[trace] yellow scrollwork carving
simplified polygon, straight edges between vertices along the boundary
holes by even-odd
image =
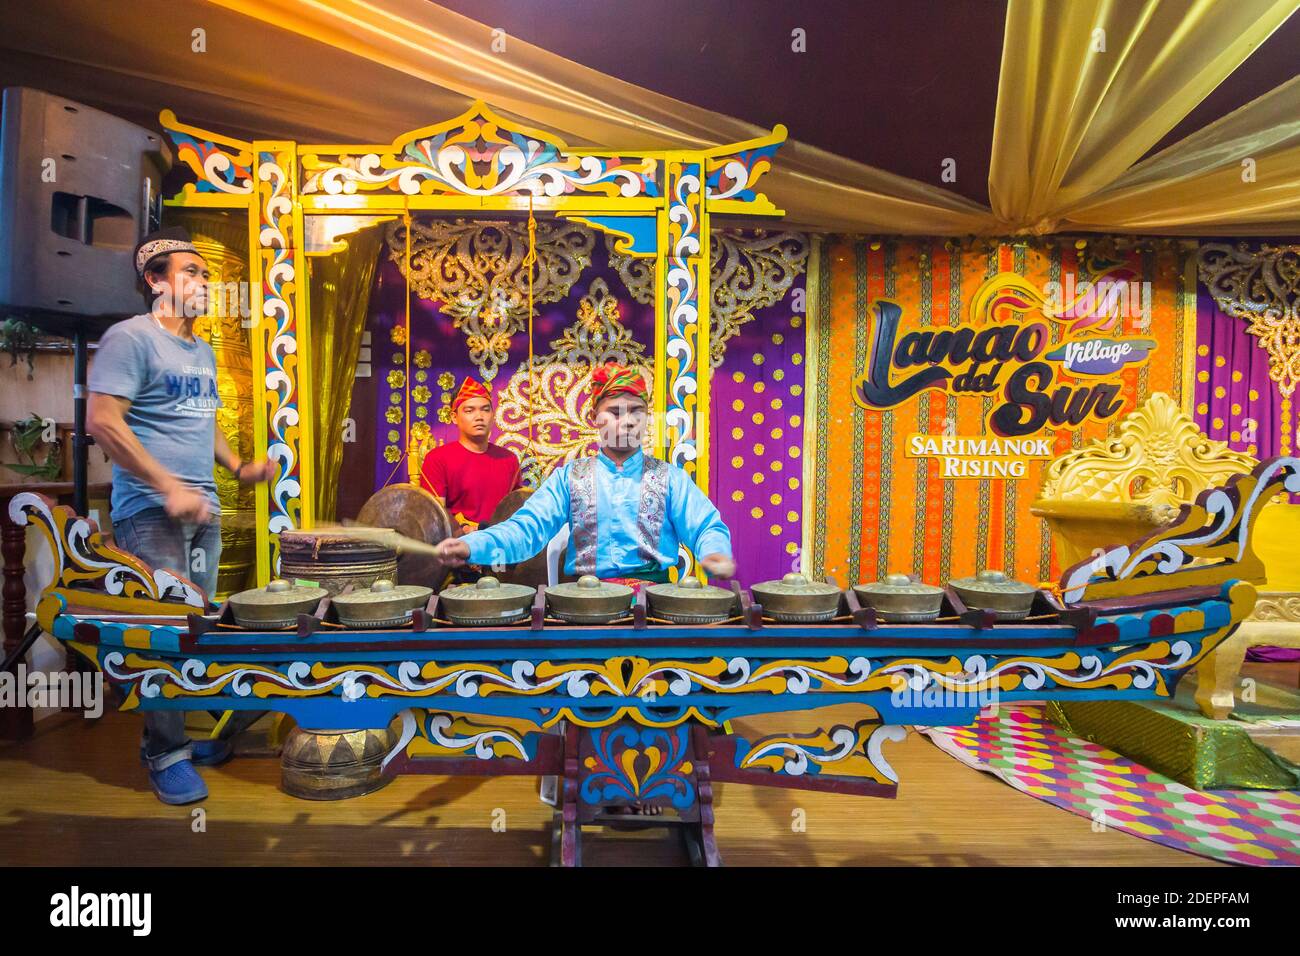
[[[1261,592],[1251,620],[1274,622],[1293,622],[1300,623],[1300,595],[1285,593],[1275,593]]]

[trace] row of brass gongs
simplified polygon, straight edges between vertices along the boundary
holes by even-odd
[[[410,485],[394,485],[381,489],[369,498],[358,514],[356,521],[359,525],[390,529],[401,535],[433,546],[459,533],[458,524],[432,494],[423,488]],[[398,555],[397,583],[426,585],[438,591],[446,579],[448,568],[434,556],[418,552],[403,552]],[[501,581],[538,587],[547,583],[547,556],[544,548],[537,556],[494,575]],[[505,521],[517,511],[532,493],[531,489],[519,489],[510,493],[499,503],[485,527]]]

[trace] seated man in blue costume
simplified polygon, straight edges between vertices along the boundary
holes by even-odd
[[[600,453],[557,468],[511,518],[496,525],[439,544],[441,560],[454,567],[469,562],[486,565],[516,564],[537,555],[564,525],[570,525],[571,537],[565,572],[569,575],[593,574],[605,580],[631,579],[637,582],[667,582],[669,569],[676,565],[679,543],[690,548],[707,574],[726,579],[735,573],[730,534],[716,507],[681,468],[644,454],[641,448],[648,421],[649,397],[644,379],[638,372],[610,362],[594,371],[594,423],[599,434]]]

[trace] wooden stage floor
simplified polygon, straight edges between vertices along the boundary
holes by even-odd
[[[324,803],[294,799],[279,791],[279,760],[269,756],[238,756],[220,768],[204,768],[210,798],[191,807],[166,807],[155,800],[138,759],[139,719],[112,711],[95,723],[67,713],[39,722],[33,740],[0,744],[0,863],[7,865],[457,865],[542,866],[548,862],[550,808],[539,801],[537,778],[404,776],[377,793],[347,801]],[[1093,832],[1091,822],[1014,790],[993,777],[967,768],[915,733],[884,751],[902,780],[899,799],[886,800],[724,784],[715,787],[718,842],[726,865],[1009,865],[1194,866],[1214,863],[1117,831]],[[678,843],[664,830],[628,833],[588,830],[584,836],[586,865],[679,865],[686,859]],[[737,722],[745,731],[805,731],[855,717],[852,709]],[[206,833],[192,830],[194,806],[205,810]],[[794,828],[798,809],[804,811],[806,831]],[[258,749],[256,729],[245,744]]]

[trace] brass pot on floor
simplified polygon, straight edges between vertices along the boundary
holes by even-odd
[[[342,800],[377,791],[387,785],[392,779],[381,774],[379,765],[396,743],[397,737],[390,728],[359,730],[305,730],[295,726],[286,738],[281,755],[282,790],[292,796],[312,800]]]
[[[389,781],[380,774],[380,763],[397,740],[388,729],[307,731],[295,727],[285,741],[281,758],[283,790],[291,795],[311,800],[341,800],[369,793],[384,787]],[[349,584],[356,589],[369,589],[377,579],[392,580],[397,569],[397,554],[390,548],[346,535],[323,532],[288,531],[280,533],[281,576],[315,581],[332,596],[340,595]]]

